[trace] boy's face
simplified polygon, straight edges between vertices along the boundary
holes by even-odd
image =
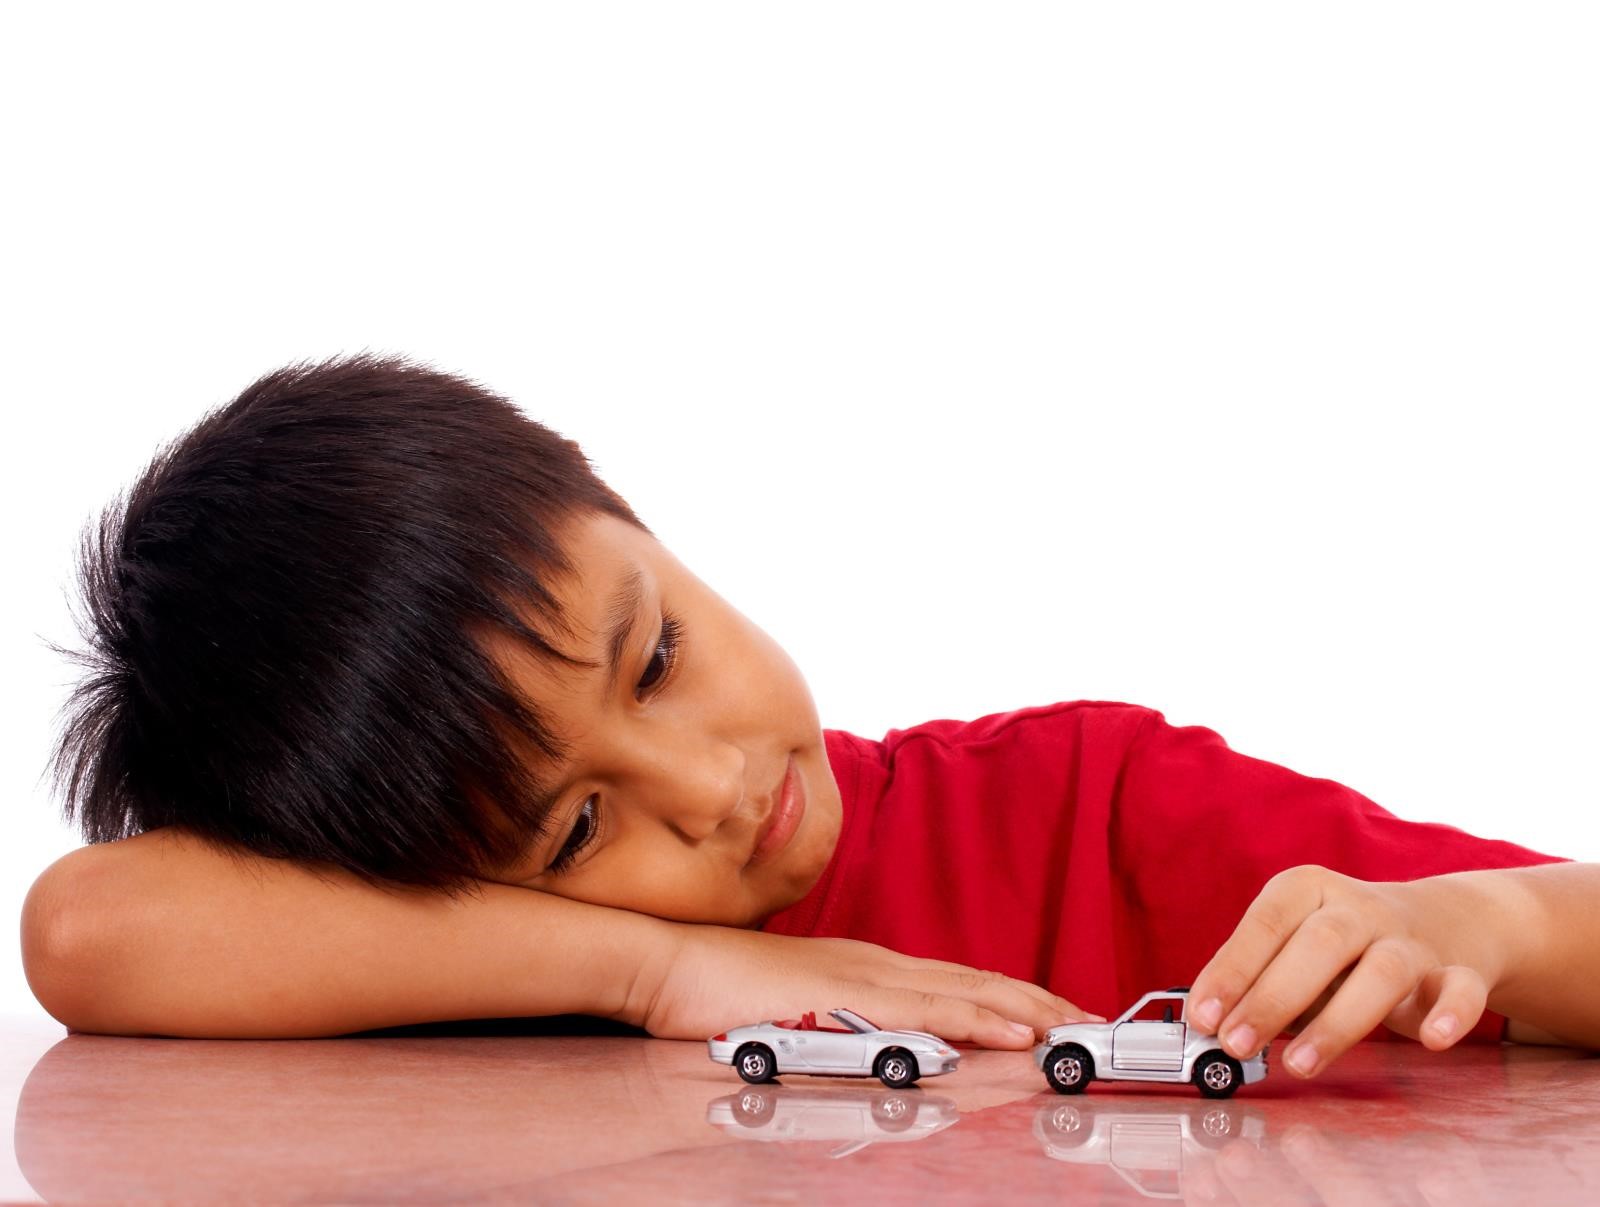
[[[576,519],[559,535],[576,574],[550,586],[584,645],[564,650],[601,664],[595,671],[546,663],[508,639],[498,638],[488,648],[571,748],[571,762],[534,768],[560,792],[545,839],[532,836],[520,860],[487,878],[676,920],[746,926],[800,899],[815,882],[832,854],[841,824],[841,799],[826,754],[814,701],[797,666],[774,641],[692,574],[658,540],[617,518],[599,512]],[[609,602],[635,570],[641,576],[642,598],[609,690],[605,625]],[[775,810],[791,756],[803,810],[785,842],[782,822],[754,860],[752,855]],[[669,613],[680,626],[676,651],[662,621]]]

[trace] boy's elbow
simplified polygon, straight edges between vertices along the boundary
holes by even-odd
[[[103,1022],[94,1010],[97,955],[104,937],[100,923],[93,919],[80,872],[79,852],[72,852],[52,864],[36,879],[25,898],[21,913],[21,952],[25,976],[33,994],[46,1012],[69,1029],[81,1031],[103,1029]]]

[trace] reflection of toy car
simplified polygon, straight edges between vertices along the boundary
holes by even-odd
[[[1147,1198],[1186,1199],[1184,1183],[1186,1175],[1214,1160],[1220,1149],[1243,1142],[1261,1151],[1266,1149],[1266,1122],[1260,1108],[1234,1103],[1200,1103],[1170,1098],[1110,1096],[1096,1101],[1084,1097],[1076,1104],[1058,1099],[1036,1112],[1032,1130],[1048,1158],[1073,1164],[1108,1167]]]
[[[803,1088],[777,1085],[752,1085],[709,1102],[706,1121],[744,1140],[832,1142],[835,1146],[825,1154],[831,1158],[845,1157],[873,1143],[917,1141],[955,1124],[960,1116],[953,1099],[921,1091],[914,1093],[889,1093],[850,1086],[815,1086]]]
[[[1267,1048],[1242,1063],[1223,1052],[1214,1034],[1189,1026],[1181,1016],[1187,1003],[1187,986],[1148,993],[1120,1017],[1104,1024],[1073,1023],[1053,1028],[1033,1053],[1035,1064],[1043,1070],[1051,1086],[1061,1093],[1081,1093],[1092,1079],[1194,1083],[1206,1097],[1229,1097],[1241,1085],[1259,1081],[1267,1074]]]
[[[840,1027],[819,1027],[814,1012],[797,1019],[765,1022],[733,1029],[708,1039],[710,1059],[733,1066],[745,1081],[758,1084],[785,1073],[857,1076],[875,1076],[894,1089],[906,1087],[921,1077],[953,1072],[960,1055],[940,1038],[920,1031],[883,1031],[863,1017],[843,1008],[829,1011]]]

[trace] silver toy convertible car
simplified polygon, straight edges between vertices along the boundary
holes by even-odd
[[[894,1089],[908,1086],[920,1077],[949,1073],[956,1068],[960,1054],[938,1037],[922,1032],[883,1030],[849,1009],[835,1009],[829,1013],[841,1026],[818,1026],[814,1012],[797,1019],[765,1022],[733,1029],[708,1039],[709,1056],[716,1062],[732,1065],[746,1082],[761,1083],[785,1073],[844,1076],[875,1076]]]
[[[1120,1017],[1103,1024],[1073,1023],[1053,1028],[1032,1055],[1053,1088],[1064,1094],[1081,1093],[1092,1079],[1192,1083],[1207,1097],[1222,1098],[1231,1095],[1240,1085],[1261,1081],[1267,1074],[1267,1047],[1241,1063],[1222,1050],[1216,1036],[1182,1021],[1189,988],[1181,987],[1148,993]]]

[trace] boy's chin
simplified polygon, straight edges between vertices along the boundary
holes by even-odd
[[[828,858],[797,851],[792,861],[774,865],[771,888],[764,894],[763,918],[797,904],[815,887],[827,866]]]

